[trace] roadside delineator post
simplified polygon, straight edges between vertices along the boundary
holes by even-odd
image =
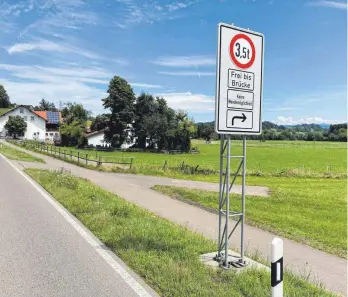
[[[274,238],[272,242],[271,255],[271,281],[272,293],[272,297],[283,297],[283,240],[279,238]]]

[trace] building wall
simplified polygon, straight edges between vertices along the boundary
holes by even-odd
[[[88,145],[95,145],[93,146],[100,145],[106,145],[106,143],[104,141],[104,132],[103,132],[96,134],[92,135],[87,138],[88,140]]]
[[[19,107],[0,117],[0,136],[6,136],[6,131],[4,127],[8,120],[10,116],[14,116],[18,115],[25,119],[27,124],[27,128],[25,133],[22,138],[30,140],[38,140],[43,141],[45,140],[46,126],[46,122],[45,120],[29,110],[23,107]]]

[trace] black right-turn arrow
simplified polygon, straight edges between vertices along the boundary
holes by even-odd
[[[242,119],[242,122],[244,122],[247,118],[243,112],[242,115],[243,116],[236,116],[232,118],[232,127],[234,124],[234,120],[237,119]]]

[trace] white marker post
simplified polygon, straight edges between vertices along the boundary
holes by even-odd
[[[278,238],[274,238],[272,242],[271,257],[271,279],[272,293],[272,297],[283,297],[283,243],[282,239]]]

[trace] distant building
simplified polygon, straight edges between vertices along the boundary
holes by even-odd
[[[24,134],[20,138],[31,140],[38,140],[45,141],[46,125],[46,119],[30,110],[27,106],[22,106],[20,105],[6,112],[0,116],[0,137],[10,136],[4,127],[8,120],[12,116],[18,116],[22,117],[27,124],[27,128]]]
[[[46,122],[45,141],[52,142],[53,142],[54,137],[60,136],[59,135],[59,127],[62,120],[61,112],[41,111],[33,111],[33,112],[46,120]]]
[[[54,136],[59,134],[59,126],[62,120],[61,114],[60,112],[38,111],[34,111],[28,106],[23,105],[19,105],[14,108],[6,112],[0,116],[0,137],[10,136],[4,127],[8,120],[10,116],[18,116],[22,117],[27,124],[27,128],[24,134],[19,138],[30,140],[49,141],[53,141]]]
[[[104,141],[104,131],[106,130],[102,129],[104,130],[97,131],[90,133],[86,134],[87,139],[88,141],[88,145],[92,145],[95,146],[99,145],[104,146],[109,146],[110,144]],[[131,128],[127,128],[126,131],[127,135],[126,136],[125,142],[122,144],[120,148],[122,149],[126,149],[132,146],[136,143],[136,139],[132,134]]]
[[[86,136],[88,141],[88,145],[92,145],[95,146],[99,145],[102,146],[106,146],[107,144],[104,140],[104,130],[99,130],[101,131],[97,131],[86,134]]]

